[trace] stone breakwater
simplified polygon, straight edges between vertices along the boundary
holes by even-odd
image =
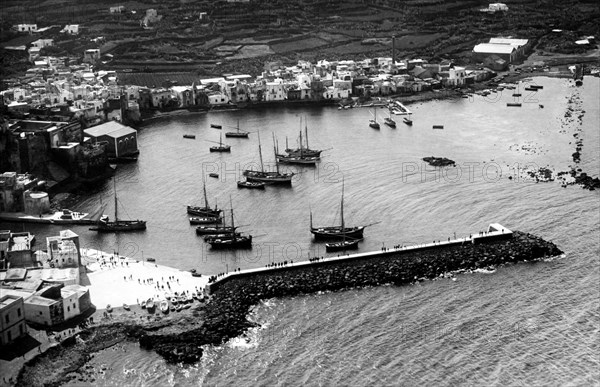
[[[437,246],[415,251],[401,250],[384,252],[380,255],[349,260],[320,260],[311,265],[291,266],[245,275],[231,276],[226,280],[213,284],[211,300],[204,308],[204,322],[200,328],[178,333],[161,334],[140,330],[138,334],[141,347],[154,350],[170,362],[192,363],[198,361],[202,354],[201,346],[208,344],[218,345],[230,339],[241,335],[254,324],[246,319],[251,308],[263,299],[292,296],[323,291],[332,291],[357,287],[387,284],[403,285],[426,279],[433,279],[453,271],[495,267],[505,264],[539,259],[563,254],[557,246],[538,237],[520,232],[515,232],[510,240],[493,240],[478,244],[466,243],[461,245]]]

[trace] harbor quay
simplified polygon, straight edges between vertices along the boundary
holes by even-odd
[[[407,246],[382,247],[381,251],[325,258],[313,257],[307,261],[273,264],[263,268],[233,271],[210,277],[206,287],[211,300],[205,305],[202,326],[182,332],[147,332],[142,328],[137,329],[135,334],[143,348],[154,350],[169,362],[194,363],[200,359],[203,345],[219,345],[231,339],[242,336],[248,329],[257,325],[247,320],[247,315],[251,308],[261,300],[327,291],[388,284],[405,285],[429,279],[444,278],[455,278],[454,273],[480,269],[492,269],[501,265],[558,256],[563,253],[557,246],[536,236],[518,231],[512,231],[498,224],[491,224],[486,231],[464,238]]]

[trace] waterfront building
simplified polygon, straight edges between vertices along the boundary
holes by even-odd
[[[137,131],[134,129],[115,121],[110,121],[84,130],[85,135],[91,137],[94,142],[107,142],[107,153],[109,157],[117,158],[132,155],[139,153],[137,145]]]
[[[61,323],[65,320],[64,315],[63,300],[61,294],[62,283],[57,285],[52,285],[36,292],[30,297],[26,299],[24,303],[25,315],[27,322],[45,326],[52,326]]]
[[[25,314],[23,297],[7,294],[0,297],[0,346],[4,346],[10,344],[15,340],[27,334],[27,326],[25,322]]]
[[[59,268],[81,268],[81,256],[79,248],[79,236],[70,230],[62,230],[58,236],[47,237],[46,240],[47,251],[49,255],[49,259],[48,263],[50,267]]]
[[[39,31],[38,30],[37,24],[18,24],[16,27],[18,32],[27,32],[31,33]]]

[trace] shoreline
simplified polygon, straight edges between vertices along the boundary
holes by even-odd
[[[562,251],[554,244],[532,235],[516,231],[510,240],[490,240],[482,243],[463,245],[442,245],[418,251],[394,251],[351,261],[325,260],[312,264],[287,267],[283,270],[261,273],[254,276],[233,278],[221,284],[212,294],[209,302],[195,306],[182,314],[171,314],[166,318],[138,318],[137,310],[125,313],[115,309],[115,319],[100,320],[100,324],[82,331],[78,336],[54,349],[39,355],[25,363],[18,374],[17,385],[59,384],[85,377],[84,366],[93,353],[97,352],[109,333],[112,338],[109,344],[113,345],[125,340],[138,341],[142,348],[155,351],[169,363],[195,363],[201,359],[203,345],[219,345],[231,339],[241,336],[250,328],[256,325],[247,320],[249,310],[261,300],[277,297],[287,297],[324,291],[332,291],[388,284],[403,286],[430,279],[454,278],[454,274],[484,269],[488,270],[514,263],[540,260],[561,255]],[[48,377],[48,367],[52,363],[53,376]]]

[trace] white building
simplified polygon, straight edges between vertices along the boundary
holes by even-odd
[[[32,43],[33,47],[42,48],[49,46],[53,46],[54,44],[54,43],[53,39],[39,39],[33,42]]]
[[[272,82],[266,82],[265,99],[266,102],[273,101],[282,101],[287,97],[284,87],[282,79],[277,79]]]
[[[8,345],[18,338],[25,335],[27,332],[27,327],[25,321],[24,301],[22,297],[18,297],[14,295],[8,294],[0,297],[0,346]]]
[[[18,24],[17,27],[17,31],[20,32],[27,32],[31,33],[33,32],[37,32],[38,28],[37,29],[37,24]]]
[[[65,25],[65,27],[60,31],[63,33],[72,34],[70,35],[75,35],[79,34],[79,26],[78,24],[74,24],[72,25]]]

